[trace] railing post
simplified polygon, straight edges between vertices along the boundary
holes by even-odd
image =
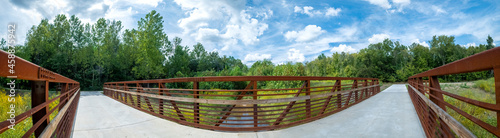
[[[337,104],[337,108],[342,108],[342,94],[340,93],[338,94],[337,95],[337,102],[336,100]],[[342,89],[342,85],[341,80],[337,80],[339,86],[337,87],[337,91],[341,91]]]
[[[162,115],[164,115],[164,110],[163,112],[164,106],[163,99],[159,99],[159,113]],[[158,83],[159,92],[158,90],[159,94],[159,95],[163,95],[163,91],[162,89],[161,91],[162,87],[161,83]]]
[[[200,124],[199,123],[199,103],[195,102],[194,103],[193,109],[194,111],[194,123]],[[195,81],[193,83],[193,90],[197,90],[199,86],[199,82]],[[197,91],[193,91],[194,97],[196,99],[200,98],[199,97],[199,92]]]
[[[65,94],[67,93],[69,89],[68,88],[68,83],[64,83],[61,89],[61,90],[60,94],[63,95],[60,99],[61,99],[60,102],[60,104],[65,105],[67,101],[70,97]],[[60,110],[65,106],[59,106],[59,110]]]
[[[137,106],[137,107],[142,108],[141,105],[141,96],[137,95],[136,94]],[[142,89],[142,86],[138,83],[136,83],[136,87],[137,87],[136,91],[139,93],[141,93]]]
[[[500,66],[496,66],[498,67],[494,67],[493,71],[494,75],[495,92],[496,102],[496,107],[499,107],[500,105]],[[500,111],[496,111],[497,119],[497,129],[496,131],[500,133]]]
[[[358,80],[354,80],[352,87],[352,89],[354,89],[358,88]],[[354,94],[355,98],[353,99],[355,99],[354,103],[358,102],[358,91],[356,91],[358,90],[354,91],[355,96]]]
[[[436,104],[445,111],[446,111],[445,105],[437,100],[444,100],[442,93],[438,91],[430,89],[430,94],[436,96],[436,98],[429,96],[429,99]],[[439,82],[437,76],[431,76],[430,78],[429,76],[430,83],[430,87],[436,89],[441,90]]]
[[[376,93],[380,93],[381,89],[380,91],[380,86],[378,78],[376,81],[377,86],[376,89]]]
[[[129,104],[128,103],[128,94],[126,93],[125,92],[123,97],[125,98],[123,98],[125,103]],[[127,91],[128,91],[128,88],[126,83],[123,83],[124,86],[124,90]]]
[[[375,92],[375,88],[373,87],[370,88],[369,96],[373,96]],[[371,86],[375,85],[375,81],[373,80],[370,81],[370,86]]]
[[[306,118],[310,118],[311,116],[311,99],[307,99],[306,102]],[[311,85],[310,84],[310,80],[306,80],[306,95],[308,95],[309,97],[310,93],[311,89],[310,90]]]
[[[31,81],[32,83],[31,88],[32,86],[31,101],[31,107],[34,108],[39,105],[44,103],[44,102],[48,101],[49,95],[48,97],[49,89],[49,81]],[[48,105],[43,108],[37,112],[32,115],[32,120],[33,124],[35,124],[39,121],[43,121],[43,123],[39,126],[36,129],[34,133],[35,137],[39,137],[42,133],[49,123],[49,118],[44,119],[46,120],[41,120],[49,111]]]
[[[113,98],[117,99],[117,93],[118,92],[114,91],[113,91],[112,95],[113,93]],[[118,87],[116,85],[115,83],[113,87],[115,88],[113,89],[118,89]]]
[[[368,88],[364,88],[363,90],[363,94],[361,95],[365,95],[361,98],[365,99],[368,95]],[[369,80],[364,80],[363,85],[363,87],[367,87],[368,86],[368,82],[367,81]]]
[[[417,85],[416,83],[417,87],[417,91],[418,89],[420,93],[425,94],[425,87],[423,83],[423,79],[420,77],[414,79],[418,80],[416,81]],[[414,82],[415,84],[415,81]]]
[[[254,127],[258,127],[258,114],[257,109],[258,105],[256,104],[254,104],[253,107],[253,113],[254,111],[253,117],[254,123]],[[256,100],[258,99],[257,94],[259,93],[255,90],[257,90],[257,81],[254,81],[253,84],[253,90],[254,88],[253,95],[253,99]]]

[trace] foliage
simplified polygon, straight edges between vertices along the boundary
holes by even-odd
[[[400,82],[405,81],[412,75],[426,71],[481,52],[490,49],[493,41],[491,37],[488,37],[487,41],[490,46],[482,44],[476,47],[472,46],[467,48],[456,44],[454,36],[434,36],[430,42],[430,47],[426,47],[416,43],[414,43],[409,46],[402,45],[398,41],[394,42],[388,39],[380,43],[371,44],[366,48],[362,49],[357,53],[333,53],[331,57],[327,57],[320,55],[313,61],[306,63],[306,76],[325,76],[348,77],[355,77],[378,78],[382,81],[389,82]],[[453,75],[446,75],[439,78],[441,82],[454,81],[468,81],[491,77],[492,71],[482,71],[478,72]]]
[[[31,109],[31,96],[29,92],[22,91],[18,90],[17,89],[16,94],[11,103],[8,99],[10,98],[5,89],[1,88],[0,89],[0,103],[0,107],[10,107],[12,103],[16,107],[14,108],[15,112],[16,117],[17,116]],[[0,137],[22,137],[32,126],[33,125],[31,117],[29,117],[15,125],[15,130],[8,130],[3,133],[0,133]],[[10,112],[10,108],[0,108],[0,112],[2,112],[2,114],[0,114],[0,119],[4,121],[10,118],[8,113],[6,112]],[[49,104],[49,110],[51,110],[56,107],[59,103],[59,100],[55,100],[55,101]],[[50,91],[49,94],[49,99],[56,98],[54,97],[60,96],[56,93],[58,92]],[[58,113],[58,110],[57,109],[49,116],[51,121]],[[34,137],[33,134],[32,137]]]
[[[466,103],[448,96],[444,96],[444,100],[452,105],[477,118],[493,126],[497,126],[496,125],[497,120],[495,112]],[[461,87],[465,84],[444,84],[442,88],[445,91],[449,92],[468,98],[488,103],[495,103],[495,97],[494,93],[489,93],[476,88],[467,88]],[[478,137],[494,137],[494,135],[468,119],[463,116],[459,114],[451,108],[447,107],[447,112],[454,118],[462,124]]]
[[[495,91],[495,82],[494,78],[490,78],[486,80],[481,80],[475,81],[473,87],[475,88],[479,88],[487,92],[493,93],[494,95]]]

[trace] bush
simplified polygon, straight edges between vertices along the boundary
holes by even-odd
[[[473,87],[482,89],[483,90],[487,92],[495,93],[495,89],[494,78],[490,78],[486,80],[479,80],[474,82],[474,86]]]

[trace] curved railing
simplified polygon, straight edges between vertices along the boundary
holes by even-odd
[[[80,93],[79,83],[75,81],[41,67],[25,60],[17,57],[4,51],[0,50],[0,65],[2,69],[0,69],[0,77],[12,78],[9,85],[6,89],[11,93],[17,91],[19,86],[16,86],[16,83],[14,79],[29,80],[31,84],[31,109],[14,117],[13,115],[7,120],[0,123],[0,134],[10,130],[10,128],[22,122],[27,119],[31,118],[33,125],[22,137],[29,137],[33,135],[36,137],[70,137]],[[60,88],[60,95],[53,98],[49,99],[49,85],[52,85],[56,83]],[[60,101],[56,106],[49,110],[49,105],[56,101]],[[49,116],[56,111],[59,113],[51,120]],[[14,65],[12,71],[10,71],[9,65]],[[4,101],[8,99],[0,99]],[[20,130],[24,128],[16,128]],[[15,136],[7,136],[11,138]],[[3,108],[10,108],[8,107],[0,107]]]
[[[229,131],[253,131],[278,129],[313,121],[340,111],[360,102],[380,92],[378,79],[366,78],[322,77],[263,76],[262,76],[233,76],[229,77],[215,77],[181,78],[116,82],[109,82],[104,84],[104,94],[132,107],[150,114],[185,125],[212,130]],[[267,83],[268,81],[283,87],[288,85],[288,88],[264,88],[258,84]],[[242,89],[220,89],[221,84],[240,86]],[[184,89],[170,87],[182,85],[193,89]]]
[[[456,136],[463,137],[476,137],[471,132],[447,113],[446,110],[451,109],[472,122],[498,137],[500,136],[500,53],[500,46],[477,54],[471,56],[442,66],[413,76],[409,77],[408,82],[409,83],[408,90],[413,103],[427,137],[452,137]],[[476,100],[457,95],[449,92],[443,91],[441,89],[437,76],[483,71],[492,70],[494,71],[494,75],[496,95],[496,104]],[[473,106],[483,108],[490,111],[496,112],[496,125],[492,125],[481,120],[444,100],[444,96],[448,97]]]

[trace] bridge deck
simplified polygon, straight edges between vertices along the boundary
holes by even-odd
[[[100,137],[104,138],[113,137],[281,137],[285,138],[292,137],[425,137],[425,134],[421,126],[404,84],[392,85],[392,86],[380,93],[360,103],[345,110],[316,121],[301,125],[281,130],[261,132],[244,132],[240,133],[228,132],[218,132],[194,128],[171,122],[142,112],[125,105],[103,95],[98,92],[82,92],[76,117],[75,127],[73,131],[73,137],[77,138],[82,137]]]

